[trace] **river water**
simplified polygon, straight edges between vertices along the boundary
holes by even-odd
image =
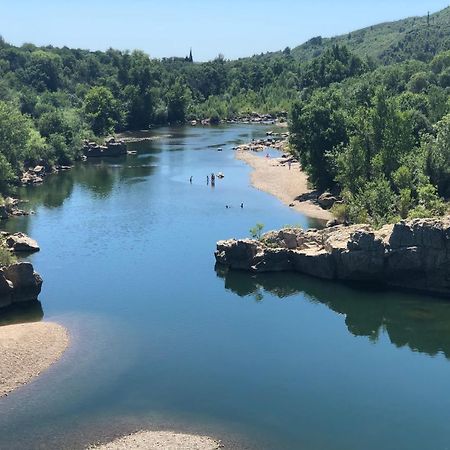
[[[72,344],[62,360],[31,384],[0,400],[0,449],[80,449],[91,443],[143,428],[163,428],[204,433],[222,438],[229,448],[270,449],[445,449],[450,447],[450,303],[423,296],[345,286],[292,274],[269,274],[225,273],[214,268],[215,242],[220,239],[247,236],[256,222],[264,222],[266,230],[289,224],[318,225],[249,185],[249,167],[234,158],[233,146],[264,135],[264,126],[240,126],[161,129],[151,133],[159,139],[129,145],[138,153],[119,159],[90,161],[76,166],[73,170],[50,177],[43,185],[21,191],[36,215],[9,221],[4,227],[27,232],[40,243],[42,251],[29,258],[45,280],[40,302],[23,311],[0,313],[0,324],[44,318],[62,323],[70,329]],[[206,174],[222,171],[226,176],[212,187],[206,184]]]

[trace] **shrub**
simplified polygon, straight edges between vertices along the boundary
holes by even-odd
[[[254,227],[249,230],[250,234],[251,235],[253,239],[261,239],[262,231],[264,227],[264,224],[258,223]]]
[[[11,253],[9,249],[4,246],[4,244],[0,244],[0,267],[2,267],[10,265],[16,262],[17,260],[15,256]]]

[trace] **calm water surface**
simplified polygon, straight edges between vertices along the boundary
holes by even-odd
[[[278,200],[249,186],[249,168],[235,159],[231,146],[264,136],[265,127],[235,126],[219,128],[185,128],[157,130],[160,139],[131,145],[139,153],[122,159],[90,161],[22,192],[37,215],[7,222],[6,228],[26,231],[39,241],[42,251],[30,258],[45,280],[40,304],[0,314],[0,324],[41,319],[58,321],[69,327],[73,343],[63,359],[37,381],[0,400],[0,449],[79,449],[90,443],[142,428],[168,428],[205,433],[222,438],[230,447],[260,449],[450,449],[450,304],[423,296],[352,288],[291,274],[254,275],[215,270],[213,253],[217,239],[248,235],[249,228],[262,221],[268,230],[288,224],[317,225],[281,204]],[[206,185],[206,175],[221,170],[226,176],[213,187]]]

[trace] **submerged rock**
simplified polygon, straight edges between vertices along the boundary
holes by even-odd
[[[450,217],[439,219],[418,219],[410,221],[404,221],[375,230],[368,225],[336,226],[320,230],[285,229],[267,233],[259,240],[238,240],[218,241],[216,253],[216,262],[230,269],[248,270],[255,272],[294,271],[326,279],[373,282],[438,294],[450,297]]]

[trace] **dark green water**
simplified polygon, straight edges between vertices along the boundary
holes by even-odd
[[[289,274],[254,276],[244,273],[225,273],[215,270],[213,253],[217,239],[246,235],[255,222],[263,222],[268,230],[287,224],[311,225],[308,221],[266,194],[249,187],[249,168],[235,159],[231,146],[265,134],[263,127],[237,126],[220,128],[188,128],[157,131],[163,139],[133,145],[139,154],[119,160],[90,162],[51,178],[44,185],[24,191],[37,215],[8,222],[7,228],[24,230],[39,241],[42,251],[30,258],[45,280],[39,303],[26,310],[1,313],[0,324],[45,318],[65,324],[71,332],[72,344],[63,359],[33,383],[0,400],[0,449],[79,449],[94,441],[141,428],[170,428],[211,434],[238,448],[271,449],[445,449],[450,447],[450,304],[434,299],[395,292],[361,290]],[[213,172],[224,171],[225,180],[217,180],[215,188],[206,185],[206,175]]]

